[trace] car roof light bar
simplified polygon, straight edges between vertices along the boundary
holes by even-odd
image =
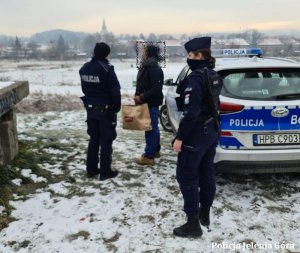
[[[231,57],[250,56],[258,56],[258,57],[262,56],[263,52],[263,50],[259,48],[253,48],[249,49],[241,48],[237,48],[235,49],[212,49],[212,56],[217,57]]]

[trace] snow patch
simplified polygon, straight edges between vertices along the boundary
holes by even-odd
[[[42,177],[38,177],[37,175],[33,174],[31,169],[22,169],[21,171],[21,175],[25,177],[30,178],[33,182],[37,183],[42,182],[47,182],[47,179]]]

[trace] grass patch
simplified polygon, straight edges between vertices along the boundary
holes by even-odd
[[[118,250],[118,248],[114,245],[110,243],[108,244],[106,244],[106,248],[108,251],[109,252],[117,252]]]
[[[173,184],[173,185],[168,184],[167,186],[166,186],[170,193],[171,194],[174,196],[178,196],[180,193],[179,187],[178,186]]]
[[[249,230],[263,230],[264,228],[264,227],[258,224],[257,225],[253,225],[249,227]]]
[[[155,223],[155,218],[153,216],[149,215],[145,215],[143,216],[139,216],[139,221],[142,223]]]
[[[7,227],[10,222],[15,219],[11,216],[12,207],[9,205],[9,201],[13,199],[13,193],[23,197],[19,200],[25,200],[27,195],[30,194],[35,193],[37,189],[44,188],[51,183],[56,183],[62,180],[73,182],[76,180],[70,177],[67,168],[67,164],[75,157],[67,157],[64,165],[65,173],[61,176],[53,176],[50,171],[43,170],[41,166],[43,163],[53,164],[53,160],[57,161],[59,159],[54,155],[43,151],[44,146],[49,144],[49,142],[44,142],[40,140],[35,141],[23,141],[19,142],[19,153],[9,166],[0,166],[0,205],[5,209],[0,215],[0,232],[3,228]],[[42,182],[36,183],[31,179],[22,175],[22,169],[30,169],[35,176],[46,178],[47,182]],[[22,179],[22,185],[17,186],[11,182],[15,179]],[[81,192],[74,191],[72,194],[80,194]],[[65,145],[62,149],[66,149]],[[39,150],[35,152],[32,150]],[[58,148],[60,147],[53,145]]]
[[[135,182],[131,183],[127,183],[123,185],[126,186],[128,188],[136,188],[145,187],[145,185],[139,182]]]
[[[133,174],[127,171],[122,171],[120,174],[119,178],[123,180],[121,181],[129,181],[133,178],[135,179],[139,177],[139,176]]]
[[[90,234],[89,232],[85,231],[79,231],[78,233],[72,234],[68,236],[68,240],[71,241],[73,241],[79,239],[81,237],[85,240],[87,240],[89,238]]]
[[[19,248],[26,248],[30,245],[31,241],[27,240],[24,241],[19,244]]]
[[[67,194],[63,194],[57,193],[51,190],[48,191],[51,193],[52,198],[60,197],[64,197],[65,198],[70,199],[75,196],[82,197],[89,197],[94,196],[94,193],[87,193],[84,191],[83,191],[81,187],[78,187],[73,185],[69,187],[68,188],[68,192]]]
[[[160,214],[160,216],[162,219],[166,218],[169,214],[170,213],[167,209],[166,211],[162,211]]]
[[[291,211],[291,209],[286,207],[280,206],[267,206],[266,208],[272,213],[278,213],[276,212],[281,213],[290,213]]]
[[[213,208],[213,210],[212,210],[215,216],[218,218],[223,215],[223,208]]]
[[[106,243],[110,243],[118,241],[121,235],[121,234],[117,232],[115,235],[110,238],[106,239],[107,238],[103,238],[103,241]]]
[[[81,100],[75,95],[67,95],[49,94],[45,94],[42,92],[32,92],[28,97],[24,99],[16,106],[17,112],[26,113],[42,113],[50,111],[64,111],[81,110],[84,108]]]

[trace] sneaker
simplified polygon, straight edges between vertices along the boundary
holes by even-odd
[[[155,163],[154,158],[148,158],[143,155],[139,158],[135,159],[135,162],[140,165],[154,165]]]
[[[116,177],[118,175],[118,171],[116,170],[113,171],[112,169],[110,172],[104,174],[100,174],[100,181],[104,181],[104,180]]]
[[[87,176],[86,174],[87,178],[98,178],[96,177],[100,174],[100,170],[98,169],[97,168],[96,172],[92,173],[87,172]]]

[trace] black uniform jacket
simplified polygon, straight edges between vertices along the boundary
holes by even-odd
[[[149,107],[153,107],[162,105],[163,100],[162,85],[163,87],[164,76],[163,72],[157,61],[153,58],[148,58],[142,65],[138,72],[137,79],[137,83],[135,95],[139,95],[144,103],[148,103]]]
[[[112,107],[114,112],[119,112],[121,105],[121,98],[120,85],[114,70],[114,68],[106,59],[98,60],[93,57],[91,60],[83,65],[79,72],[81,79],[81,84],[82,90],[85,95],[82,99],[85,105],[89,104],[94,105],[104,106],[108,105]]]
[[[183,101],[184,107],[183,117],[180,122],[176,137],[178,139],[183,141],[183,148],[187,148],[196,151],[202,147],[209,143],[218,136],[213,120],[206,124],[205,123],[209,117],[208,112],[203,110],[204,106],[209,102],[209,94],[203,76],[193,71],[187,78],[185,83],[182,88],[182,92],[180,96]],[[209,69],[210,74],[216,73],[211,69]],[[209,65],[204,64],[200,67],[209,67]]]

